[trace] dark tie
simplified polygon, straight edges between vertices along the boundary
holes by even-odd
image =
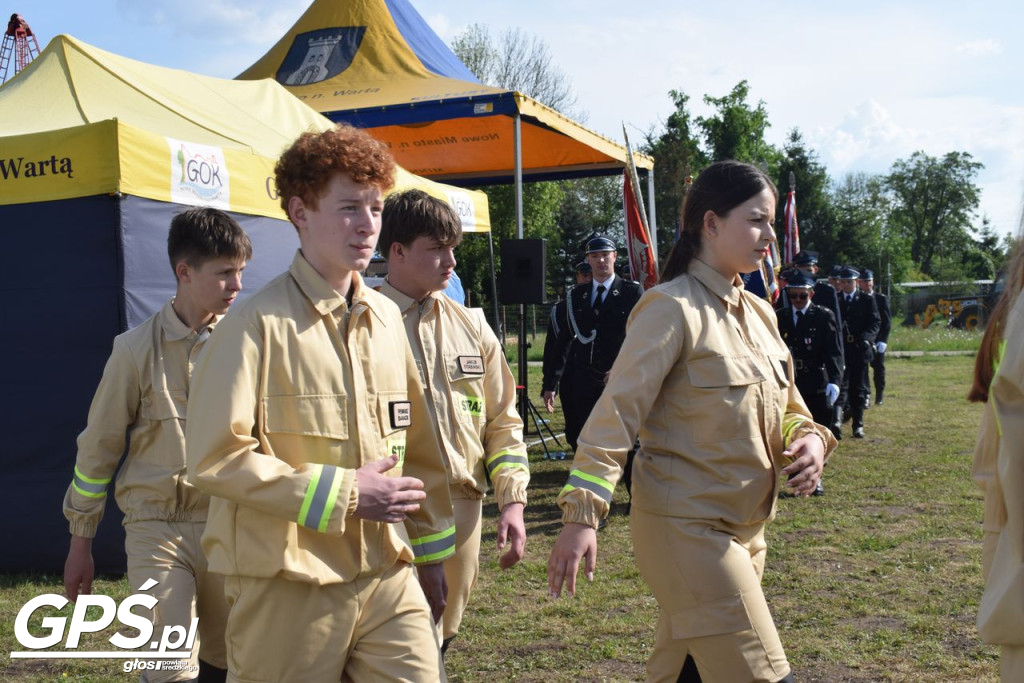
[[[596,292],[596,296],[593,303],[593,310],[598,311],[603,301],[603,295],[606,289],[603,284],[598,284]]]
[[[796,326],[800,326],[799,325],[802,320],[804,313],[802,310],[798,310],[795,312],[796,320]]]

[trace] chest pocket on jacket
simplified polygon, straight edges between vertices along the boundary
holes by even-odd
[[[170,472],[185,468],[184,435],[187,406],[187,396],[184,391],[172,390],[157,390],[143,397],[140,403],[139,415],[146,424],[142,425],[143,432],[135,437],[142,440],[154,439],[162,445],[158,448],[139,447],[139,463],[145,462]],[[168,434],[177,434],[178,441],[167,440]],[[182,445],[172,448],[171,443],[178,443]],[[135,444],[140,447],[143,440]]]
[[[770,357],[769,359],[774,370],[775,376],[781,389],[785,390],[789,386],[788,365],[792,362],[790,357]]]
[[[445,366],[452,393],[453,410],[460,421],[471,424],[478,424],[486,420],[486,409],[484,391],[484,375],[485,369],[483,357],[477,352],[445,354]]]
[[[168,390],[166,391],[155,391],[142,398],[140,405],[140,415],[144,418],[150,420],[186,419],[187,397],[184,391]]]
[[[263,398],[265,432],[272,433],[320,437],[339,440],[347,440],[349,436],[347,420],[347,396],[343,394],[326,394],[322,395],[302,395],[270,396]]]
[[[760,394],[760,383],[767,379],[760,365],[751,357],[713,356],[688,362],[685,367],[692,387],[693,399],[687,402],[689,417],[687,426],[695,443],[709,443],[752,438],[759,434],[763,407],[758,398]]]
[[[401,468],[404,464],[407,440],[406,434],[414,419],[430,419],[425,415],[412,415],[407,393],[399,391],[380,391],[378,395],[378,421],[381,427],[381,432],[386,452],[380,457],[389,457],[393,455],[398,455],[399,459],[396,469]]]

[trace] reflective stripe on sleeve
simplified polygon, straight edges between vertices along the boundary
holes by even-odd
[[[579,470],[572,470],[567,483],[562,489],[560,494],[564,494],[577,489],[584,489],[590,491],[609,504],[611,503],[614,486],[610,483],[598,477],[586,473]]]
[[[422,564],[447,559],[455,554],[455,525],[441,532],[420,538],[409,538],[414,554],[414,564]]]
[[[308,486],[297,520],[299,524],[322,532],[326,531],[331,514],[335,506],[342,478],[337,468],[332,466],[316,465],[314,470],[313,477]]]
[[[485,464],[489,475],[493,478],[494,474],[503,468],[516,468],[529,471],[528,457],[524,454],[505,450],[497,453],[486,459]]]
[[[996,358],[992,375],[992,381],[990,384],[989,398],[991,399],[991,388],[999,371],[1005,354],[1006,346],[1006,340],[1002,339],[997,348]],[[1002,439],[1003,432],[998,412],[994,407],[992,411],[994,416],[998,436]]]
[[[73,489],[84,496],[92,498],[99,498],[104,496],[111,480],[110,478],[102,479],[90,478],[83,475],[76,465],[74,469],[74,475],[72,485]]]
[[[787,448],[790,443],[794,431],[805,423],[804,417],[794,415],[784,419],[782,430],[783,444]]]

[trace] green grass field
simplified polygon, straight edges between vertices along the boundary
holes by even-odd
[[[997,681],[997,649],[980,644],[973,622],[982,590],[980,556],[982,497],[969,475],[980,408],[964,401],[974,359],[967,356],[891,358],[885,405],[871,408],[866,415],[867,439],[845,439],[826,470],[826,497],[779,500],[778,517],[768,529],[769,550],[764,585],[797,681]],[[561,526],[554,501],[570,467],[568,461],[547,461],[538,447],[531,449],[531,503],[527,509],[528,545],[526,559],[507,573],[498,570],[494,538],[495,505],[486,504],[480,579],[459,636],[447,655],[451,681],[642,681],[657,618],[657,606],[639,576],[633,560],[621,486],[607,526],[599,532],[599,559],[594,583],[583,583],[575,599],[547,599],[546,566],[548,552]],[[13,623],[19,607],[36,594],[60,591],[59,567],[49,575],[1,577],[0,600],[3,627],[0,678],[5,681],[126,681],[137,676],[123,673],[118,662],[11,662],[8,652],[21,649],[13,639]],[[98,582],[97,590],[121,599],[128,589],[124,580]],[[539,394],[540,369],[530,368],[531,397]],[[91,637],[90,647],[103,647],[108,633]],[[550,424],[558,430],[561,416],[557,411]]]

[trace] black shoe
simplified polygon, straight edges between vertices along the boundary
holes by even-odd
[[[875,403],[876,406],[881,405],[883,404],[883,400],[880,398],[876,400]]]
[[[819,479],[816,488],[811,495],[814,496],[825,496],[825,491],[823,485],[822,479]]]
[[[853,432],[853,437],[861,439],[865,437],[865,432],[863,427],[856,427]]]

